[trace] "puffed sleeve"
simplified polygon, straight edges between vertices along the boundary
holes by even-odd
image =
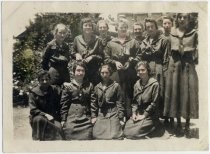
[[[169,60],[169,56],[171,48],[171,43],[169,39],[165,38],[164,38],[162,42],[162,48],[164,53],[162,54],[164,54],[163,61],[163,71],[166,71],[168,68]]]
[[[48,70],[49,68],[49,61],[52,55],[52,53],[50,49],[50,45],[48,45],[45,49],[42,59],[41,65],[42,63],[42,67],[44,70]]]
[[[72,47],[72,53],[71,54],[72,58],[76,58],[76,53],[78,53],[77,46],[77,37],[75,37],[74,40]]]
[[[62,91],[61,98],[60,102],[61,106],[60,112],[61,116],[61,121],[66,121],[68,113],[68,111],[70,106],[71,100],[71,94],[69,90],[66,86],[64,86]]]
[[[147,107],[144,113],[145,117],[147,117],[155,111],[156,109],[159,97],[159,86],[158,82],[155,82],[153,86],[151,87],[152,89],[152,100],[151,104]]]
[[[105,57],[104,62],[106,63],[110,63],[114,65],[115,65],[115,63],[116,61],[112,59],[111,55],[112,56],[111,50],[110,43],[109,41],[104,51],[104,59]]]
[[[121,118],[121,121],[124,117],[124,113],[125,109],[124,108],[124,104],[122,92],[120,85],[118,83],[117,89],[116,87],[117,93],[117,99],[116,103],[118,111],[118,116],[120,120]]]
[[[35,100],[35,94],[34,93],[30,93],[29,96],[29,101],[30,113],[32,116],[33,117],[39,115],[43,115],[43,116],[46,114],[39,109],[37,104]]]
[[[198,64],[198,60],[199,56],[198,51],[198,34],[196,31],[194,42],[195,47],[195,51],[193,57],[193,61],[194,59],[195,64]]]
[[[98,102],[97,87],[97,85],[94,89],[93,93],[91,95],[91,117],[93,118],[97,117],[99,106],[98,108],[98,103],[96,102]]]

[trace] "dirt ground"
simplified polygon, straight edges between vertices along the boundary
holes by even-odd
[[[23,108],[25,107],[14,107],[13,110],[14,128],[14,139],[23,140],[32,140],[32,132],[31,127],[29,123],[29,107]],[[198,134],[199,134],[198,128],[198,124],[199,120],[191,120],[191,126],[190,124],[191,131],[190,129],[191,139],[197,139],[199,138]],[[168,139],[174,139],[178,141],[178,140],[182,140],[186,139],[186,140],[188,139],[183,136],[181,137],[176,137],[172,135],[167,138]],[[183,125],[184,127],[184,123],[182,123]],[[182,121],[184,122],[183,118]]]

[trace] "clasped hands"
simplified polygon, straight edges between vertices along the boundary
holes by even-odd
[[[143,115],[133,113],[132,117],[130,118],[135,122],[140,121],[146,118],[146,117],[143,113]]]

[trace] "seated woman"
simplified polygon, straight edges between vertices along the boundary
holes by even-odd
[[[150,76],[150,68],[148,63],[143,61],[140,61],[136,66],[137,75],[140,77],[140,81],[139,79],[134,86],[134,99],[132,103],[132,116],[127,122],[125,126],[124,133],[125,137],[129,139],[138,139],[143,138],[147,136],[148,137],[162,136],[163,135],[165,131],[161,126],[159,120],[158,113],[158,109],[159,89],[159,85],[157,80],[151,77]]]
[[[79,63],[75,63],[74,67],[73,65],[74,79],[69,83],[64,83],[64,88],[62,92],[61,101],[61,117],[62,121],[61,124],[62,124],[65,137],[66,140],[85,140],[92,139],[92,126],[90,116],[90,106],[91,94],[93,90],[93,85],[84,78],[86,73],[86,66],[84,63],[80,62]]]
[[[112,73],[111,67],[109,65],[105,64],[100,69],[100,73],[103,81],[98,84],[95,88],[94,93],[92,96],[91,107],[92,123],[95,124],[93,128],[93,138],[98,139],[122,139],[123,134],[122,127],[124,124],[124,107],[121,89],[120,85],[114,81],[110,79],[110,77]]]
[[[56,87],[52,86],[49,84],[50,80],[50,76],[47,71],[41,71],[38,76],[39,85],[32,89],[30,94],[29,96],[30,116],[30,121],[32,129],[32,136],[33,140],[42,140],[40,141],[47,140],[59,140],[63,139],[62,128],[60,122],[60,114],[59,116],[60,107],[59,102],[60,104],[60,92]]]

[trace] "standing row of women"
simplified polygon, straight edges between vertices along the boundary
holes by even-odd
[[[191,26],[191,21],[190,14],[177,14],[177,24],[176,33],[171,33],[170,39],[164,36],[158,29],[156,21],[152,19],[146,19],[145,23],[146,37],[139,40],[132,39],[127,35],[128,25],[124,22],[119,22],[117,27],[118,37],[112,38],[107,34],[108,26],[105,21],[100,21],[97,26],[101,32],[98,38],[93,32],[93,25],[90,19],[85,19],[80,23],[84,33],[74,38],[73,52],[69,53],[64,41],[68,29],[62,24],[58,24],[55,30],[55,36],[53,41],[49,43],[44,54],[42,63],[44,69],[48,70],[51,84],[63,85],[60,101],[53,103],[49,99],[39,102],[40,99],[30,99],[33,105],[31,112],[32,120],[33,136],[43,136],[44,131],[37,131],[41,127],[46,127],[45,132],[54,118],[48,118],[48,112],[39,108],[41,107],[37,104],[47,104],[46,102],[59,105],[57,112],[60,116],[61,127],[55,127],[63,130],[64,134],[60,134],[66,139],[119,139],[123,138],[123,133],[127,138],[136,139],[148,136],[156,136],[165,133],[159,122],[159,115],[163,116],[170,117],[171,121],[176,117],[178,123],[177,127],[180,128],[181,121],[180,119],[181,115],[187,119],[186,130],[189,130],[189,118],[198,118],[198,83],[194,65],[197,60],[197,33]],[[74,79],[70,82],[69,72],[66,70],[70,59],[74,59],[78,62],[82,63],[76,63],[73,68]],[[34,118],[40,114],[33,114],[32,110],[40,109],[40,113],[44,112],[42,122],[45,118],[44,126],[34,122]],[[47,95],[47,91],[42,95]],[[41,140],[45,138],[38,138]]]

